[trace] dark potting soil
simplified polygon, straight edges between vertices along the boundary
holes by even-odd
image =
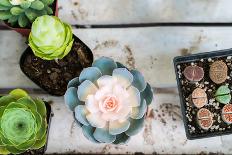
[[[21,154],[22,155],[44,155],[44,148],[46,147],[43,147],[37,150],[29,150]]]
[[[229,88],[232,89],[232,57],[230,56],[225,56],[223,57],[219,57],[211,58],[196,60],[189,62],[178,63],[175,67],[177,67],[177,73],[178,79],[180,83],[180,90],[182,94],[184,110],[185,110],[185,115],[186,119],[187,129],[190,136],[192,138],[211,136],[229,133],[232,133],[232,124],[227,124],[223,121],[221,117],[221,113],[222,109],[225,104],[220,103],[216,101],[214,96],[217,89],[218,88],[222,85],[228,85]],[[210,128],[209,130],[205,130],[199,127],[198,123],[197,122],[197,113],[199,109],[193,105],[192,101],[190,97],[195,88],[201,88],[205,90],[208,98],[208,103],[202,108],[205,108],[209,110],[213,115],[213,124]],[[221,60],[226,63],[226,64],[228,68],[228,77],[224,83],[218,84],[215,83],[210,79],[209,74],[210,65],[217,60]],[[185,78],[183,72],[186,67],[192,65],[196,65],[203,68],[204,70],[204,75],[203,79],[198,82],[191,82]]]
[[[64,95],[65,91],[66,91],[68,82],[72,79],[80,75],[80,73],[83,69],[84,68],[91,66],[91,65],[93,61],[93,56],[91,52],[88,48],[89,47],[84,46],[82,42],[79,42],[79,40],[75,39],[73,46],[69,54],[62,59],[57,61],[53,60],[48,61],[42,59],[35,56],[31,50],[27,51],[26,50],[25,56],[21,62],[21,68],[24,73],[33,81],[42,88],[49,93],[53,95],[61,96]]]

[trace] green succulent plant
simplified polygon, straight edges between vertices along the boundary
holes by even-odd
[[[46,142],[47,134],[46,108],[43,101],[38,99],[33,99],[23,90],[19,89],[15,89],[7,95],[0,98],[0,154],[19,154],[24,152],[30,149],[38,149],[44,146]]]
[[[33,51],[35,55],[36,56],[42,58],[40,59],[48,60],[61,59],[67,55],[71,50],[74,41],[72,31],[72,29],[70,25],[62,22],[58,17],[45,15],[40,17],[39,17],[33,22],[31,32],[29,36],[29,45]]]
[[[82,129],[84,136],[91,141],[97,143],[103,143],[124,144],[133,136],[140,132],[143,128],[146,114],[148,107],[152,102],[153,98],[153,93],[149,84],[145,80],[142,74],[136,70],[130,70],[128,69],[120,63],[106,57],[102,57],[94,61],[91,67],[86,68],[81,72],[80,76],[73,79],[69,82],[67,90],[64,97],[65,103],[70,110],[73,111],[75,119]]]
[[[38,17],[44,15],[52,15],[53,13],[51,6],[53,4],[54,0],[0,0],[0,20],[2,20],[6,21],[13,26],[17,25],[17,24],[21,27],[29,27],[34,20]]]

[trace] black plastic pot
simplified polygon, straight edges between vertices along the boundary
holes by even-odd
[[[49,94],[51,95],[58,96],[63,96],[66,90],[66,87],[68,83],[68,80],[65,87],[65,90],[58,94],[54,91],[56,90],[52,88],[48,88],[51,90],[50,91],[44,86],[42,85],[37,81],[31,77],[30,77],[28,73],[24,70],[23,65],[25,61],[26,57],[28,54],[32,54],[33,53],[30,47],[28,47],[23,53],[20,59],[20,67],[23,73],[31,80],[41,88]],[[74,42],[81,44],[83,46],[85,50],[85,54],[87,55],[88,59],[91,63],[89,64],[91,65],[93,61],[93,54],[89,47],[84,43],[77,37],[74,35],[73,34]],[[77,75],[76,75],[71,78],[73,78],[77,77]],[[72,65],[74,67],[76,66],[72,64],[69,65]],[[82,71],[84,68],[83,66]],[[50,61],[55,61],[53,60],[52,60]],[[72,50],[71,52],[73,52]],[[87,67],[89,67],[88,65]]]
[[[54,113],[52,111],[51,106],[48,102],[44,101],[47,111],[47,121],[48,125],[47,130],[47,142],[48,142],[50,128],[51,124],[51,120],[54,115]],[[44,155],[47,149],[47,143],[46,144],[43,149],[43,150]]]
[[[232,129],[227,130],[223,131],[219,131],[209,132],[198,133],[192,134],[188,129],[188,123],[186,115],[187,108],[185,100],[183,93],[184,93],[181,86],[182,86],[181,82],[179,78],[178,70],[177,66],[185,63],[189,63],[198,61],[202,59],[216,58],[221,59],[229,57],[227,56],[232,56],[232,49],[225,49],[227,50],[222,50],[218,51],[208,52],[190,55],[188,56],[180,56],[176,57],[173,59],[176,77],[177,84],[179,93],[181,108],[185,129],[186,135],[188,139],[194,139],[210,137],[222,135],[230,134],[232,133]]]

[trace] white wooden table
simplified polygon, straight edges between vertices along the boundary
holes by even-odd
[[[140,152],[147,154],[158,153],[223,153],[227,154],[232,153],[232,136],[225,136],[196,140],[187,140],[185,134],[184,128],[181,116],[179,98],[176,88],[176,84],[172,60],[175,56],[208,51],[231,48],[232,46],[232,28],[229,23],[232,22],[232,1],[228,0],[159,0],[59,0],[59,17],[63,20],[73,25],[75,34],[89,46],[93,51],[95,58],[102,56],[109,56],[124,63],[130,68],[137,68],[144,74],[146,79],[156,90],[154,94],[155,98],[152,105],[154,109],[153,114],[146,121],[144,130],[138,135],[133,137],[128,144],[119,146],[103,144],[94,144],[85,139],[81,131],[74,122],[71,112],[66,108],[62,97],[52,97],[39,91],[31,91],[40,89],[22,74],[19,68],[19,57],[27,46],[25,43],[26,39],[15,32],[7,30],[0,30],[0,93],[4,93],[6,90],[19,87],[29,89],[34,95],[43,97],[47,100],[53,101],[52,107],[54,114],[51,125],[47,151],[48,154],[57,153],[63,154],[74,153],[127,154],[132,154]],[[142,22],[146,27],[140,27]],[[84,28],[77,29],[78,25]]]

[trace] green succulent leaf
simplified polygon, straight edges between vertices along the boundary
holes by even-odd
[[[11,8],[6,6],[0,5],[0,10],[2,11],[6,10],[5,11],[10,9]]]
[[[17,6],[16,7],[12,7],[10,11],[12,15],[19,15],[23,13],[25,11],[23,9]]]
[[[10,11],[0,11],[0,20],[6,20],[12,17],[12,15]]]
[[[42,119],[42,123],[40,128],[36,135],[36,140],[40,140],[42,136],[43,137],[46,133],[47,126],[47,122],[45,118],[43,121]]]
[[[0,3],[0,5],[10,7],[12,7],[12,4],[8,1],[10,0],[1,0]]]
[[[0,106],[6,106],[12,102],[15,102],[17,100],[15,98],[10,95],[6,95],[8,96],[4,96],[0,98]]]
[[[42,10],[44,7],[43,1],[42,3],[40,0],[35,0],[37,1],[32,2],[30,7],[33,9],[38,10]]]
[[[16,149],[23,150],[27,150],[31,148],[35,143],[36,142],[35,135],[33,134],[30,139],[23,143],[14,147],[18,148]]]
[[[37,14],[39,14],[39,16],[48,15],[48,13],[46,9],[42,9],[44,10],[37,11]]]
[[[19,99],[18,98],[17,103],[21,103],[21,104],[26,106],[26,107],[32,111],[37,111],[37,107],[36,104],[31,98],[27,97],[23,97]]]
[[[41,99],[34,99],[35,105],[36,103],[37,111],[43,118],[46,118],[47,112],[45,104]]]
[[[54,0],[41,0],[45,5],[49,5],[53,4]]]
[[[18,16],[11,16],[13,17],[9,18],[8,22],[11,23],[16,23],[18,20]]]
[[[29,1],[23,1],[20,5],[23,9],[27,9],[30,8],[31,4],[31,2]]]
[[[36,141],[35,144],[30,148],[34,149],[38,149],[42,147],[46,144],[47,136],[47,134],[44,134],[42,138]]]
[[[53,13],[53,12],[52,8],[51,8],[47,6],[45,6],[45,10],[46,10],[48,15],[52,15]]]
[[[28,21],[27,17],[23,14],[19,16],[18,23],[20,27],[26,27],[29,23],[29,19]]]
[[[26,105],[20,103],[14,102],[12,102],[3,108],[7,109],[16,108],[28,109]]]
[[[25,150],[20,150],[15,147],[16,146],[7,145],[6,148],[10,153],[15,154],[19,154],[25,152]]]
[[[14,97],[14,98],[18,100],[19,99],[23,97],[27,97],[28,96],[27,92],[21,89],[16,89],[12,90],[9,94]],[[13,16],[16,18],[17,18],[17,16]]]
[[[2,155],[6,154],[10,154],[10,152],[4,147],[0,147],[0,154],[4,154]]]
[[[29,22],[33,22],[39,15],[35,10],[29,8],[29,10],[28,8],[25,12],[26,17],[31,21]]]
[[[5,106],[1,106],[0,109],[0,116],[1,118],[3,114],[6,107]]]

